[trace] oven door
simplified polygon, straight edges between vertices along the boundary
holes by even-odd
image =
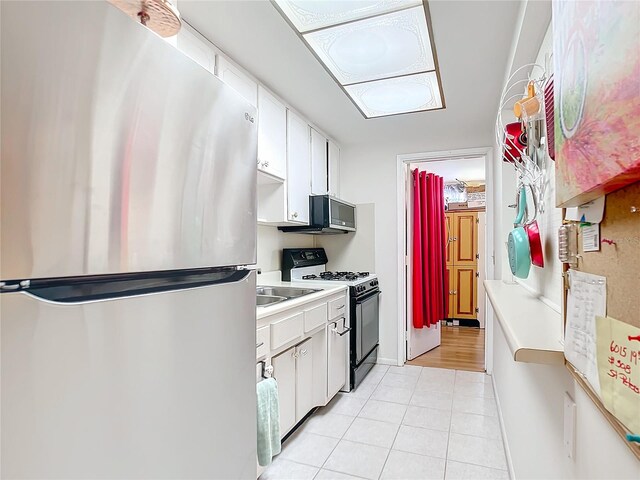
[[[379,344],[379,300],[380,290],[360,299],[355,299],[355,340],[356,364],[358,364]]]

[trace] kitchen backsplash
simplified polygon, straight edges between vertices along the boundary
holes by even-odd
[[[279,231],[276,227],[272,226],[258,225],[257,232],[257,266],[264,273],[281,269],[281,252],[283,248],[314,247],[314,236],[312,235],[285,233]]]

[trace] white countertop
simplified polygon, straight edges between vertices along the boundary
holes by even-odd
[[[275,314],[285,311],[292,308],[342,292],[347,292],[348,287],[345,285],[335,285],[335,286],[312,284],[311,286],[309,282],[289,282],[270,280],[261,281],[258,277],[258,286],[276,286],[302,288],[309,289],[319,289],[319,291],[296,298],[284,301],[271,306],[257,307],[257,320]]]
[[[560,341],[561,323],[561,315],[543,302],[537,297],[518,284],[507,284],[499,280],[485,280],[484,285],[497,319],[502,329],[515,361],[532,363],[564,365],[564,355],[563,346]]]

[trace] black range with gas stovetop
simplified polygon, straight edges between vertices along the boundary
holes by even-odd
[[[350,389],[355,388],[364,378],[376,362],[379,342],[379,297],[381,292],[379,288],[377,276],[369,272],[354,272],[346,271],[334,272],[326,271],[327,257],[324,248],[305,248],[301,249],[283,249],[282,268],[282,281],[289,281],[321,282],[334,283],[338,282],[349,287],[350,309],[350,323],[351,329],[349,342],[350,348],[350,378],[349,385]]]

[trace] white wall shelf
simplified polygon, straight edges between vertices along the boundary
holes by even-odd
[[[540,299],[518,284],[507,284],[500,280],[485,280],[484,285],[497,319],[503,331],[513,357],[514,361],[541,364],[564,365],[564,353],[560,338],[562,321],[560,314],[544,303]]]

